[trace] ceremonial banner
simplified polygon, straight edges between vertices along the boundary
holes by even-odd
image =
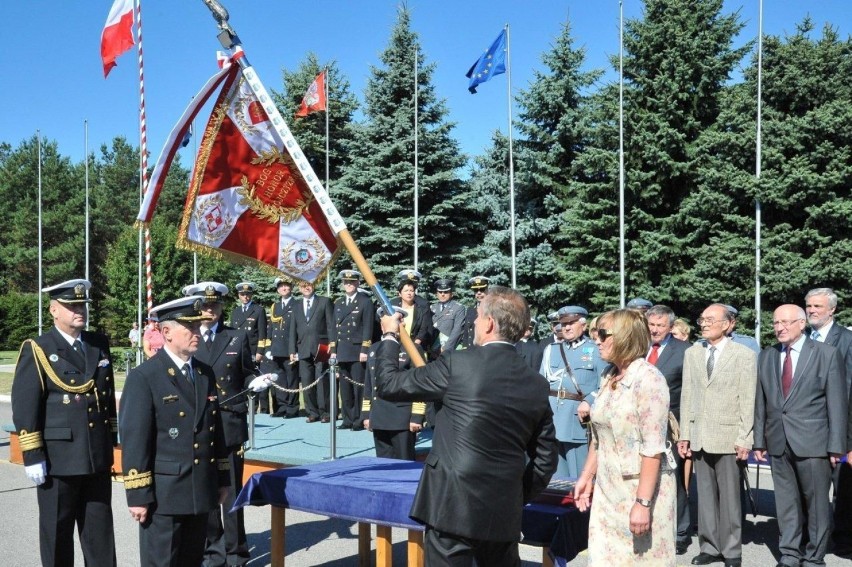
[[[326,110],[326,95],[325,91],[326,71],[322,71],[310,85],[304,96],[299,109],[295,114],[296,117],[305,117],[312,112],[321,111]]]
[[[107,77],[111,69],[116,66],[116,58],[132,47],[134,43],[132,31],[133,17],[133,0],[115,0],[108,15],[101,37],[101,54],[105,78]]]
[[[470,79],[469,86],[469,90],[472,94],[476,94],[476,87],[480,84],[490,80],[493,76],[505,73],[506,69],[506,56],[507,42],[506,31],[504,28],[496,39],[485,53],[474,63],[465,75]]]

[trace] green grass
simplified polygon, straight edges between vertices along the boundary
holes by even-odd
[[[115,366],[115,371],[116,389],[120,391],[123,387],[126,378],[123,354],[123,349],[113,349],[113,362]],[[0,371],[0,395],[9,395],[11,391],[14,374],[12,371]],[[11,365],[15,364],[17,356],[17,351],[0,351],[0,365]]]

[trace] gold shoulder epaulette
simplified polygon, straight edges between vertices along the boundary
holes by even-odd
[[[19,433],[19,444],[21,451],[28,451],[41,448],[44,446],[43,435],[41,431],[32,432],[32,433],[22,429]]]
[[[426,409],[426,402],[412,402],[412,414],[419,415],[425,415]]]
[[[149,486],[153,484],[153,477],[151,471],[148,471],[140,473],[135,469],[131,469],[124,477],[124,486],[126,490],[142,488]]]

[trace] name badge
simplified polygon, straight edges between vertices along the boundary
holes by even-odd
[[[167,404],[172,403],[178,401],[179,397],[176,395],[170,395],[163,397],[162,402],[163,400],[163,404]]]

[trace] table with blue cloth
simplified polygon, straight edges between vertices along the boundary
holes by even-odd
[[[391,528],[396,527],[409,530],[408,545],[408,566],[423,566],[423,526],[408,516],[423,467],[423,463],[370,457],[357,457],[287,468],[254,474],[244,486],[235,503],[234,509],[250,505],[272,505],[271,546],[271,563],[273,567],[283,567],[285,554],[285,508],[358,522],[359,558],[361,566],[370,566],[370,524],[376,524],[376,566],[391,566],[392,550]],[[525,506],[523,518],[523,542],[544,547],[543,565],[553,565],[551,554],[558,564],[564,564],[587,546],[588,513],[581,513],[572,506],[532,503]]]

